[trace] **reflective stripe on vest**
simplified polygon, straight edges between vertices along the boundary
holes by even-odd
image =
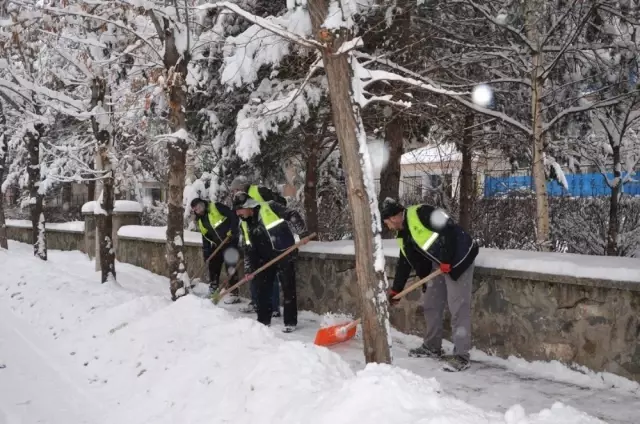
[[[440,235],[432,231],[423,225],[418,215],[418,208],[422,205],[415,205],[407,208],[407,223],[412,238],[417,245],[425,252],[433,245]],[[400,249],[403,249],[402,245]]]
[[[241,223],[241,229],[242,227],[244,241],[246,245],[251,245],[251,243],[249,235],[248,224],[247,225],[246,221],[242,220]]]
[[[396,240],[402,254],[406,257],[406,254],[404,248],[404,242],[402,237],[396,237]]]
[[[226,222],[226,217],[220,213],[216,206],[214,202],[210,202],[208,206],[208,219],[211,226],[214,231],[217,234],[216,228],[220,226],[225,220]],[[203,223],[202,219],[198,219],[198,227],[202,235],[206,238],[207,230]]]
[[[279,217],[265,201],[260,204],[259,218],[263,225],[264,225],[268,232],[279,225],[285,223],[285,220]],[[242,221],[241,224],[246,245],[251,245],[250,237],[249,235],[248,224],[244,221]]]

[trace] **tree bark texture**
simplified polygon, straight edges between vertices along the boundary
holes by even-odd
[[[319,158],[318,143],[313,135],[306,135],[306,144],[308,147],[308,154],[306,158],[304,196],[304,205],[307,228],[310,233],[317,233],[319,224],[318,219],[317,189],[318,177],[318,164]]]
[[[32,242],[34,250],[34,255],[43,260],[47,260],[47,251],[45,227],[46,225],[43,207],[44,196],[39,193],[40,179],[41,179],[39,158],[40,150],[40,140],[44,130],[43,124],[39,123],[34,125],[35,133],[30,131],[26,135],[27,150],[29,158],[28,177],[29,203],[32,226]]]
[[[189,285],[184,283],[187,278],[187,271],[184,253],[184,217],[183,194],[185,186],[186,171],[187,141],[183,139],[169,140],[167,145],[168,155],[168,214],[166,238],[166,257],[169,270],[170,288],[171,296],[173,300],[187,293]],[[177,50],[174,30],[168,19],[164,18],[164,42],[165,48],[164,63],[167,73],[169,108],[169,115],[170,127],[172,131],[186,130],[186,84],[187,66],[189,62],[188,54],[182,55]]]
[[[357,282],[360,293],[365,362],[391,363],[391,349],[389,317],[387,303],[384,271],[376,270],[374,256],[376,252],[375,238],[373,220],[369,197],[366,190],[358,137],[361,126],[358,106],[353,103],[351,82],[352,76],[352,69],[347,56],[343,54],[338,55],[334,54],[344,42],[348,41],[349,35],[346,30],[331,33],[331,40],[326,39],[327,33],[320,28],[326,18],[328,10],[328,0],[312,0],[308,2],[313,28],[318,40],[326,44],[323,54],[324,69],[327,75],[333,119],[346,178],[347,194],[351,214],[355,249]]]
[[[540,249],[548,250],[550,246],[550,228],[549,207],[544,164],[544,155],[545,147],[543,129],[542,101],[544,81],[543,75],[544,69],[543,52],[538,47],[538,51],[531,51],[531,63],[532,67],[531,78],[531,113],[533,133],[532,138],[532,175],[536,199],[536,240]],[[541,3],[536,0],[528,0],[526,16],[527,37],[531,40],[538,40],[539,36],[537,26]]]
[[[473,179],[472,157],[473,135],[474,114],[468,111],[465,117],[465,121],[460,148],[462,158],[460,184],[459,192],[460,198],[460,203],[459,224],[468,232],[472,232],[472,222],[473,208],[475,197]]]
[[[105,283],[111,279],[115,281],[116,277],[115,262],[115,252],[113,236],[113,213],[115,201],[113,166],[111,160],[112,135],[111,128],[101,128],[96,118],[92,116],[92,129],[97,142],[97,150],[99,169],[104,174],[102,180],[101,213],[95,215],[96,221],[96,236],[98,243],[98,259],[100,264],[101,278],[101,283]],[[106,112],[107,83],[105,79],[97,77],[92,81],[92,99],[91,103],[92,109],[97,106],[102,106]]]
[[[385,128],[385,137],[389,150],[389,155],[387,164],[382,170],[380,176],[380,189],[379,198],[381,202],[388,197],[399,200],[399,187],[401,175],[401,157],[403,153],[403,129],[404,125],[403,118],[399,115],[397,115],[388,122]],[[382,238],[394,238],[394,233],[383,227]]]
[[[8,138],[5,133],[6,118],[5,118],[3,106],[2,102],[0,100],[0,187],[4,180],[6,157],[8,149]],[[4,209],[4,194],[0,188],[0,250],[1,249],[8,249],[8,241]]]
[[[606,256],[617,256],[619,253],[618,239],[619,229],[619,203],[622,187],[621,180],[622,176],[621,169],[621,165],[620,142],[619,144],[612,146],[613,153],[612,157],[613,161],[614,186],[612,188],[609,205],[609,218],[607,235]]]

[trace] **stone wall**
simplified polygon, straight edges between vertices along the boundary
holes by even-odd
[[[84,252],[84,236],[83,232],[58,230],[46,230],[47,249],[68,251],[75,250],[79,250]],[[28,244],[32,244],[32,229],[28,227],[7,226],[7,232],[9,240],[13,240]]]
[[[606,371],[640,381],[640,282],[640,265],[632,259],[591,257],[587,262],[614,264],[599,275],[629,275],[629,281],[575,277],[505,269],[497,266],[487,266],[486,253],[479,257],[474,278],[473,319],[473,341],[477,348],[503,357],[514,355],[530,360],[559,360],[568,364],[575,363],[597,371]],[[318,313],[339,312],[360,316],[353,254],[327,254],[302,251],[297,264],[298,300],[300,309]],[[167,275],[163,229],[154,228],[152,237],[119,234],[117,244],[117,259],[149,270],[163,276]],[[421,335],[424,328],[420,290],[416,290],[391,309],[391,324],[402,332]],[[91,234],[50,229],[47,233],[50,249],[85,251],[85,238],[91,239]],[[203,260],[197,234],[185,232],[185,257],[190,275],[206,280],[206,270],[196,276],[202,268]],[[31,243],[31,228],[8,227],[9,239]],[[557,266],[580,269],[579,263],[564,263],[566,256],[554,256]],[[393,276],[396,258],[387,258],[388,275]],[[518,258],[533,254],[529,252],[515,252]],[[621,274],[616,267],[620,264],[626,270]],[[92,226],[86,225],[84,229],[90,233]],[[543,266],[549,272],[553,264]]]
[[[477,266],[474,277],[472,312],[472,330],[474,347],[504,357],[514,355],[530,360],[556,360],[583,365],[595,371],[606,371],[640,381],[640,284],[555,276],[547,274],[486,268]],[[322,313],[331,312],[353,313],[356,317],[361,314],[358,300],[354,257],[349,255],[302,253],[298,263],[298,302],[301,309]],[[417,335],[423,335],[424,325],[421,290],[416,290],[391,309],[391,324],[400,331]],[[387,274],[393,277],[397,258],[387,258]],[[445,319],[445,339],[450,335],[448,310]]]

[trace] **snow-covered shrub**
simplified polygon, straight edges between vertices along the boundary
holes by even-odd
[[[167,226],[168,208],[167,203],[154,201],[153,204],[148,204],[144,205],[141,220],[141,225],[148,226]]]

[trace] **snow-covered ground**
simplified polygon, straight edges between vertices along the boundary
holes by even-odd
[[[406,351],[420,341],[416,337],[393,333],[395,366],[375,365],[364,366],[359,339],[326,350],[311,344],[322,317],[304,311],[300,316],[300,331],[287,335],[280,332],[277,324],[271,330],[237,314],[238,305],[219,307],[193,295],[171,303],[165,278],[126,264],[117,264],[119,284],[100,285],[92,263],[82,253],[51,251],[47,264],[33,257],[31,246],[10,242],[10,251],[0,251],[0,424],[37,423],[68,424],[259,423],[312,423],[549,424],[582,424],[607,423],[635,423],[640,409],[640,385],[613,375],[573,371],[557,363],[529,363],[517,359],[503,360],[475,351],[472,358],[483,362],[462,373],[442,373],[436,361],[408,358]]]

